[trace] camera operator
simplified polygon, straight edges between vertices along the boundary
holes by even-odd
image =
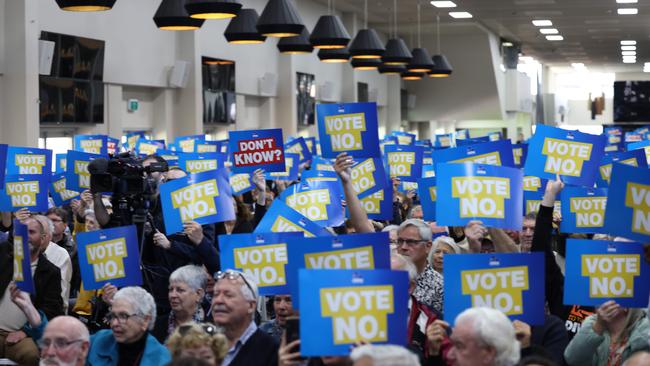
[[[174,167],[165,173],[153,166],[167,166],[166,161],[161,157],[152,155],[145,158],[141,163],[144,173],[145,186],[147,218],[142,230],[141,256],[142,262],[144,285],[153,295],[156,302],[159,315],[166,315],[170,310],[168,296],[169,276],[176,269],[189,264],[200,265],[205,265],[209,273],[217,272],[219,262],[217,250],[214,245],[215,225],[201,225],[192,221],[183,223],[184,231],[166,236],[159,191],[160,184],[176,179],[182,178],[187,175],[184,171]],[[102,202],[100,195],[95,195],[95,212],[97,219],[102,226],[115,222],[115,214],[109,216]],[[113,207],[119,212],[118,204],[114,200]],[[138,202],[137,198],[128,203]],[[113,199],[119,198],[114,195]]]

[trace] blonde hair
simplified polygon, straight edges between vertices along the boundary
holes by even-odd
[[[189,323],[177,327],[167,340],[166,344],[173,358],[179,358],[183,350],[190,348],[197,348],[205,346],[209,347],[213,352],[218,365],[221,364],[228,350],[228,341],[224,334],[218,332],[210,334],[204,330],[204,325],[199,323]],[[217,327],[211,324],[205,324],[207,325],[215,328]]]

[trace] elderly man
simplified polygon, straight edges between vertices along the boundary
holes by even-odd
[[[277,365],[278,345],[273,338],[258,328],[254,322],[258,293],[257,287],[251,277],[239,271],[227,270],[223,272],[219,272],[215,278],[214,293],[212,303],[212,314],[215,323],[223,328],[228,341],[228,351],[221,366],[270,366]]]
[[[163,365],[168,363],[171,358],[168,350],[147,332],[152,329],[156,319],[156,307],[152,296],[141,287],[124,287],[114,295],[110,312],[107,316],[111,329],[100,331],[92,336],[88,360],[88,364],[95,366],[102,365]]]
[[[435,271],[428,261],[428,256],[432,246],[432,234],[431,227],[424,221],[417,219],[410,219],[403,222],[399,227],[398,232],[397,247],[398,253],[410,258],[417,268],[418,276],[416,280],[416,286],[413,295],[419,302],[425,304],[440,315],[443,313],[443,279],[442,275]]]
[[[515,329],[510,321],[504,314],[497,310],[485,307],[469,308],[457,316],[454,328],[450,338],[452,346],[447,354],[448,364],[454,366],[514,366],[520,359],[520,346],[515,334]]]
[[[43,366],[84,366],[90,345],[90,338],[88,330],[84,324],[76,318],[68,316],[60,316],[49,322],[39,343],[41,350],[41,359],[40,364]]]

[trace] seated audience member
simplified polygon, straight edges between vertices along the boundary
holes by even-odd
[[[211,366],[220,366],[225,355],[228,349],[227,338],[221,333],[219,333],[216,326],[212,324],[200,323],[186,323],[176,328],[167,341],[167,346],[172,356],[173,360],[184,357],[195,357],[204,360]]]
[[[407,219],[423,219],[423,213],[422,206],[420,205],[414,205],[409,211],[407,217]]]
[[[623,363],[623,366],[645,366],[650,365],[650,352],[644,351],[640,351],[642,352],[637,352],[635,353]]]
[[[202,267],[192,265],[188,265],[176,269],[171,275],[169,279],[169,301],[171,308],[171,312],[167,315],[160,316],[156,321],[156,325],[152,334],[162,343],[179,325],[191,322],[203,322],[205,317],[203,309],[201,305],[205,292],[205,288],[207,281],[207,275]]]
[[[398,225],[389,225],[380,230],[383,232],[388,232],[389,234],[389,240],[390,244],[391,252],[397,251],[397,242],[398,238],[397,234],[399,227]]]
[[[597,309],[596,314],[589,317],[584,321],[581,328],[568,345],[564,353],[565,359],[570,366],[589,365],[620,365],[636,352],[650,350],[648,342],[648,335],[650,331],[650,323],[643,310],[624,308],[612,300],[606,302]]]
[[[38,342],[41,350],[41,365],[64,366],[82,366],[86,364],[86,359],[90,345],[90,336],[88,330],[84,324],[76,318],[68,316],[60,316],[53,319],[47,324],[43,336]]]
[[[93,366],[104,365],[162,365],[170,361],[169,351],[147,332],[152,329],[156,316],[156,307],[152,296],[141,287],[125,287],[115,293],[110,311],[107,317],[111,330],[101,330],[92,336],[88,359],[88,363]]]
[[[437,273],[443,274],[443,256],[449,254],[460,254],[460,249],[457,245],[453,239],[447,236],[441,236],[436,238],[433,242],[431,251],[429,254],[429,262]]]
[[[277,364],[277,357],[278,345],[273,338],[258,328],[254,321],[254,318],[258,296],[257,286],[249,275],[238,271],[228,270],[218,273],[215,279],[214,291],[212,303],[212,315],[215,323],[223,328],[228,342],[228,351],[222,364],[224,366],[271,366]]]
[[[76,245],[71,234],[65,232],[68,227],[68,212],[62,208],[56,207],[48,209],[46,216],[52,221],[53,225],[52,237],[51,241],[66,250],[69,254],[72,265],[72,274],[70,282],[70,296],[75,298],[80,288],[81,280],[80,270],[78,262],[78,253]]]
[[[447,354],[447,364],[463,366],[512,366],[516,365],[520,358],[520,345],[515,336],[515,330],[509,319],[500,311],[484,307],[475,307],[464,311],[456,317],[454,327],[450,337],[452,345]],[[437,324],[447,326],[443,321]]]
[[[40,337],[47,321],[43,314],[36,309],[32,303],[29,294],[18,289],[14,283],[10,283],[4,293],[4,295],[0,301],[0,358],[7,358],[16,362],[21,365],[38,365],[38,350],[35,343]]]
[[[166,365],[168,366],[210,366],[212,365],[208,362],[200,358],[184,356],[185,357],[174,358],[171,362]]]
[[[417,356],[405,348],[394,345],[363,345],[352,350],[350,357],[354,363],[353,366],[421,366]]]
[[[414,219],[410,219],[403,222],[400,226],[398,232],[398,253],[410,258],[417,268],[418,274],[416,285],[413,295],[419,302],[426,305],[439,314],[443,314],[443,278],[441,274],[435,271],[428,261],[428,255],[431,249],[432,243],[432,234],[430,226],[422,220]]]
[[[276,343],[281,343],[282,335],[285,329],[287,317],[293,316],[295,313],[292,304],[292,300],[290,295],[275,295],[273,298],[273,307],[275,318],[261,325],[260,329],[268,334],[275,339]]]

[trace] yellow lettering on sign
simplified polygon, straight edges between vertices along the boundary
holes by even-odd
[[[25,281],[23,274],[23,268],[22,263],[24,258],[23,237],[21,236],[14,236],[14,266],[13,281]]]
[[[381,203],[384,199],[384,190],[380,190],[361,199],[360,200],[363,207],[368,214],[381,214]]]
[[[540,200],[526,200],[525,205],[525,214],[527,214],[533,212],[539,212],[539,209],[542,201]],[[554,213],[556,213],[560,214],[561,212],[561,201],[556,200],[554,204]]]
[[[191,174],[203,172],[212,170],[216,170],[218,166],[216,159],[204,160],[186,160],[186,166],[187,172]]]
[[[54,189],[56,193],[58,193],[63,201],[65,201],[74,197],[78,194],[77,192],[69,190],[66,189],[66,178],[63,178],[59,180],[54,182],[53,183]]]
[[[100,154],[103,146],[103,141],[100,139],[94,139],[90,140],[81,140],[80,142],[80,146],[81,150],[87,153]]]
[[[611,162],[610,164],[602,165],[599,167],[599,171],[601,176],[601,179],[605,180],[608,184],[610,183],[612,167],[612,166]],[[635,157],[627,159],[617,161],[618,164],[619,163],[636,167],[638,167],[638,163],[637,159]]]
[[[572,197],[570,200],[570,212],[575,213],[576,217],[576,227],[581,228],[585,228],[602,227],[604,223],[604,217],[607,197]]]
[[[626,188],[625,206],[633,209],[632,222],[632,231],[638,233],[647,235],[650,234],[650,186],[638,183],[628,182]]]
[[[336,152],[347,151],[359,151],[364,149],[362,141],[361,132],[366,131],[365,113],[356,113],[354,114],[350,114],[327,116],[325,118],[326,134],[330,136],[332,150]]]
[[[304,228],[300,226],[295,224],[284,217],[279,215],[274,222],[271,228],[271,232],[277,233],[282,232],[303,232],[305,237],[315,237],[315,235],[308,231]]]
[[[493,269],[471,270],[461,271],[462,295],[471,295],[472,307],[478,307],[487,306],[501,311],[507,315],[514,315],[523,314],[523,310],[522,291],[529,289],[529,275],[527,266],[517,266],[513,267],[505,267]]]
[[[636,254],[610,254],[602,255],[586,254],[581,256],[581,275],[589,278],[589,289],[590,297],[599,298],[630,298],[634,296],[634,278],[640,275],[640,255]]]
[[[123,259],[128,256],[126,246],[126,242],[124,238],[115,239],[97,243],[86,246],[86,254],[88,261],[92,266],[95,280],[96,282],[116,279],[125,277],[124,266]]]
[[[39,181],[20,181],[18,182],[7,182],[5,185],[6,192],[11,198],[11,203],[13,207],[36,206],[36,197],[38,193],[40,193]]]
[[[285,264],[288,263],[286,243],[281,244],[234,248],[235,268],[241,268],[243,272],[248,274],[254,279],[256,284],[261,287],[280,286],[286,284]]]
[[[22,154],[16,154],[14,163],[19,169],[19,174],[43,174],[43,168],[46,164],[46,155]]]
[[[541,180],[539,177],[531,176],[524,176],[523,181],[523,190],[526,191],[538,191],[541,186],[542,185]]]
[[[189,153],[194,152],[195,148],[195,139],[188,139],[180,141],[179,142],[179,148],[180,146],[182,152],[187,152]]]
[[[251,187],[251,183],[250,176],[249,174],[235,174],[230,177],[229,180],[234,192],[239,192],[248,188]]]
[[[389,163],[390,175],[392,177],[407,176],[411,175],[412,168],[415,163],[415,152],[390,152],[387,154]]]
[[[334,344],[348,344],[361,341],[372,342],[380,342],[388,340],[387,315],[394,313],[394,303],[393,286],[382,286],[341,287],[333,288],[324,288],[320,290],[321,317],[332,317],[332,333],[334,340]]]
[[[88,167],[89,161],[80,161],[76,160],[78,161],[74,161],[74,173],[78,175],[79,183],[79,188],[90,188],[90,174],[88,171]]]
[[[550,173],[577,177],[581,175],[582,168],[584,162],[590,159],[593,146],[592,144],[576,142],[551,138],[545,138],[543,145],[542,154],[547,156],[544,171]]]
[[[374,161],[372,158],[369,158],[351,168],[351,172],[352,184],[355,191],[358,194],[365,192],[371,189],[377,185],[374,179],[373,174],[376,169]]]
[[[139,152],[140,154],[151,155],[156,153],[160,145],[148,143],[140,143],[139,148]]]
[[[331,251],[315,253],[309,253],[304,255],[305,263],[307,269],[371,269],[375,268],[372,246],[365,246],[351,249]]]
[[[504,200],[510,197],[510,180],[506,178],[494,177],[452,177],[452,197],[460,199],[460,217],[474,217],[505,218]]]
[[[516,165],[521,165],[521,159],[523,156],[523,148],[513,148],[513,152],[514,162]]]
[[[485,154],[477,155],[464,158],[452,161],[449,163],[459,163],[470,162],[478,164],[482,164],[498,166],[502,165],[499,152],[491,152]]]
[[[290,172],[294,164],[294,158],[285,155],[285,171],[283,172],[272,172],[271,171],[270,176],[275,177],[288,177],[290,176]]]
[[[318,190],[313,190],[295,193],[287,197],[286,202],[288,206],[299,212],[310,220],[313,221],[318,221],[327,220],[328,218],[326,206],[331,203],[330,198],[330,192],[326,189],[320,189]]]
[[[181,222],[192,221],[198,218],[209,216],[217,214],[217,211],[214,198],[219,196],[218,186],[215,178],[210,180],[194,184],[172,192],[171,194],[173,207],[180,210]]]

